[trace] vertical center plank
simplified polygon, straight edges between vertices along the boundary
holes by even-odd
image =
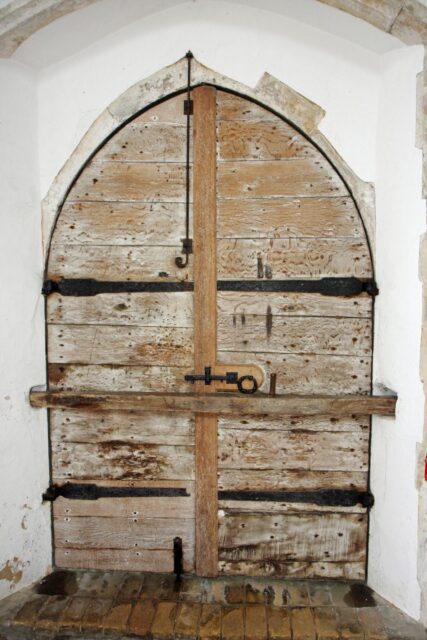
[[[194,297],[194,360],[196,373],[203,373],[205,366],[215,367],[217,354],[216,253],[216,90],[211,87],[198,87],[193,91],[194,107],[193,123],[194,147],[193,179]],[[215,576],[218,572],[218,526],[217,515],[218,509],[217,486],[217,414],[199,414],[195,413],[196,528],[195,537],[195,558],[196,574],[203,576]],[[205,386],[203,382],[197,382],[195,389],[197,393],[215,392],[214,386]]]

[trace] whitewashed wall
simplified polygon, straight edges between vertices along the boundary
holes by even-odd
[[[31,71],[16,62],[0,61],[0,271],[1,275],[0,298],[0,596],[4,596],[23,585],[33,581],[48,570],[50,563],[50,519],[49,508],[41,505],[41,494],[48,484],[48,459],[46,421],[45,416],[29,407],[27,397],[30,386],[45,379],[44,351],[43,302],[39,295],[42,267],[37,145],[37,98],[35,82]]]
[[[397,421],[375,419],[372,480],[377,503],[371,520],[371,555],[368,581],[383,595],[416,618],[419,613],[419,593],[416,575],[416,540],[415,445],[420,436],[423,401],[418,378],[418,349],[421,323],[420,288],[417,276],[418,236],[422,232],[421,159],[414,142],[415,101],[415,75],[421,68],[422,55],[420,49],[405,49],[396,41],[366,25],[346,15],[346,38],[332,35],[334,20],[341,21],[343,15],[328,7],[322,7],[322,28],[315,28],[309,0],[293,3],[263,2],[272,9],[282,8],[280,14],[257,9],[255,0],[242,5],[212,1],[191,2],[159,11],[137,21],[134,15],[128,27],[122,23],[127,4],[120,4],[121,29],[110,35],[104,33],[89,47],[46,67],[42,60],[52,60],[41,31],[30,39],[14,56],[30,65],[38,65],[38,141],[40,194],[43,198],[54,178],[87,129],[104,108],[131,85],[181,57],[190,48],[201,63],[252,87],[266,70],[324,108],[327,114],[320,128],[356,173],[363,179],[376,182],[378,198],[378,276],[382,292],[378,301],[376,368],[376,379],[399,392],[401,397]],[[30,342],[35,331],[39,351],[31,355],[35,370],[10,355],[17,374],[13,390],[44,381],[41,342],[43,327],[40,302],[35,317],[28,309],[22,310],[22,333]],[[30,217],[38,232],[24,237],[28,245],[19,269],[28,276],[28,298],[36,304],[40,284],[41,262],[38,231],[40,223],[38,210],[33,207]],[[95,6],[48,26],[45,36],[50,43],[73,28],[99,33],[99,9]],[[31,421],[33,432],[41,434],[43,415],[29,410],[21,394],[19,429],[25,429]],[[23,555],[20,537],[4,552],[0,544],[0,571],[10,557],[34,557],[30,548]],[[39,485],[45,484],[46,462],[45,440],[38,439],[36,452],[39,463],[34,471]],[[31,447],[21,445],[13,432],[7,434],[8,446],[18,447],[24,467]],[[11,252],[22,251],[23,233],[16,229],[6,240]],[[30,120],[27,144],[35,148],[35,124]],[[46,549],[34,571],[42,573],[49,560]],[[17,158],[9,169],[16,172],[17,184],[21,180]],[[294,19],[283,15],[285,7],[293,8]],[[7,592],[9,585],[0,580],[0,594]],[[110,16],[115,6],[108,0],[104,1]],[[31,528],[35,539],[41,534],[35,525]],[[37,174],[34,165],[30,171],[32,181]],[[402,530],[409,542],[402,545]],[[8,515],[11,531],[16,524]],[[27,486],[35,480],[26,476]]]

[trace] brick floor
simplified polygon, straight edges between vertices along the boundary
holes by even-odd
[[[109,638],[114,639],[146,638],[152,640],[411,640],[427,640],[426,630],[360,583],[349,583],[321,581],[299,581],[259,578],[228,578],[208,579],[185,575],[178,584],[171,574],[151,574],[85,571],[56,571],[37,584],[5,599],[0,602],[0,640],[52,640]]]

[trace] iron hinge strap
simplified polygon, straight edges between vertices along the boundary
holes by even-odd
[[[374,503],[374,497],[371,492],[341,489],[322,489],[310,491],[239,491],[225,490],[217,492],[219,500],[254,501],[300,503],[308,503],[323,506],[338,506],[351,507],[359,504],[368,509],[372,507]]]
[[[187,497],[190,495],[185,488],[153,487],[119,487],[101,486],[91,483],[71,483],[69,482],[62,485],[51,485],[42,496],[43,500],[53,502],[59,497],[63,497],[68,499],[85,500],[96,500],[100,498],[116,498],[139,497]]]

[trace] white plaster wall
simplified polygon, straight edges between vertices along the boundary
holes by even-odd
[[[30,583],[46,572],[50,564],[50,520],[48,507],[41,505],[41,493],[48,485],[47,429],[45,412],[31,410],[27,397],[30,386],[45,379],[43,303],[40,296],[40,287],[42,268],[40,214],[38,176],[36,86],[32,73],[22,65],[8,61],[0,61],[0,269],[1,276],[0,299],[0,450],[1,454],[0,475],[0,597],[10,594],[13,590]]]
[[[421,151],[415,148],[416,94],[416,74],[422,69],[423,51],[421,46],[384,55],[378,128],[376,196],[377,206],[377,279],[380,291],[376,306],[375,379],[397,392],[399,397],[396,420],[374,417],[373,424],[371,481],[376,503],[371,515],[369,582],[373,588],[414,617],[419,618],[420,596],[417,575],[418,493],[416,489],[416,442],[422,440],[424,397],[419,375],[419,355],[421,334],[422,290],[418,275],[418,249],[420,236],[425,231],[425,203],[421,198]]]
[[[320,128],[360,178],[376,182],[378,207],[378,279],[382,292],[378,300],[378,333],[375,368],[377,380],[400,392],[397,421],[374,419],[372,483],[377,502],[371,518],[371,551],[368,582],[381,594],[417,618],[419,597],[416,575],[416,545],[415,441],[420,438],[423,402],[418,376],[418,363],[421,316],[420,287],[417,278],[418,238],[424,223],[421,199],[421,158],[414,146],[415,100],[415,74],[421,67],[421,50],[400,48],[384,56],[297,20],[248,5],[207,1],[187,3],[154,13],[100,39],[91,46],[38,72],[38,142],[33,138],[36,130],[34,122],[34,86],[21,68],[20,73],[27,78],[26,90],[4,78],[12,94],[4,109],[11,108],[12,95],[23,110],[16,116],[29,128],[21,142],[27,150],[24,166],[6,163],[15,185],[22,184],[22,171],[27,184],[35,184],[36,167],[33,151],[38,144],[40,197],[44,197],[52,181],[95,118],[128,87],[178,59],[190,48],[203,64],[252,87],[266,70],[324,108],[327,114]],[[38,296],[42,266],[39,245],[39,218],[35,191],[26,209],[33,231],[9,228],[4,243],[11,260],[0,254],[7,273],[18,258],[17,247],[25,256],[13,271],[28,279],[24,288],[27,295],[16,301],[16,291],[10,291],[11,308],[26,304],[4,334],[8,344],[6,369],[14,373],[13,387],[20,396],[19,427],[26,436],[36,437],[37,465],[34,469],[25,458],[26,444],[20,457],[36,489],[32,493],[34,506],[48,480],[43,413],[28,410],[23,395],[32,384],[44,382],[41,302]],[[46,546],[49,540],[40,521],[31,528],[43,549],[34,567],[41,574],[47,564]],[[5,434],[6,446],[19,452],[21,431],[11,427]],[[31,46],[36,52],[42,31],[27,42],[24,57],[31,65]],[[8,514],[8,531],[19,531],[17,508]],[[97,18],[94,8],[80,12],[86,29]],[[24,547],[22,540],[8,546],[3,557],[14,557],[15,549]],[[15,189],[9,200],[16,203],[24,196]],[[23,504],[18,488],[13,490],[15,504]],[[30,358],[28,345],[32,341],[37,348]],[[22,354],[11,353],[14,340]],[[396,48],[396,41],[390,37],[390,49]],[[6,337],[20,335],[21,325],[23,340]],[[72,19],[76,29],[77,13]]]

